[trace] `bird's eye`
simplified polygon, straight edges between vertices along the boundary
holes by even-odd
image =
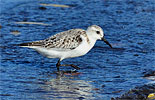
[[[97,34],[100,34],[100,31],[96,31]]]

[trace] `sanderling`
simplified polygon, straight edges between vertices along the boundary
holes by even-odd
[[[37,41],[26,43],[19,44],[21,45],[19,46],[31,48],[35,50],[41,54],[49,58],[59,58],[59,59],[56,65],[58,72],[60,66],[70,66],[76,69],[80,69],[80,68],[72,64],[60,64],[60,63],[63,59],[77,57],[84,55],[93,47],[96,42],[96,40],[102,40],[108,45],[112,48],[111,44],[104,38],[104,33],[101,27],[100,27],[96,25],[92,25],[87,28],[87,30],[79,29],[72,29],[62,32],[56,34],[44,40]]]

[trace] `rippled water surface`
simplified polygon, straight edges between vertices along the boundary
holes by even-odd
[[[136,86],[144,85],[150,81],[142,78],[144,72],[155,70],[155,51],[154,53],[155,46],[154,42],[155,36],[155,20],[153,19],[155,14],[155,0],[144,0],[143,2],[140,0],[72,0],[15,0],[1,0],[0,3],[1,8],[0,21],[0,33],[1,31],[0,40],[1,45],[0,48],[1,52],[0,73],[0,98],[3,100],[85,100],[108,100],[112,97],[116,97]],[[63,60],[63,63],[72,63],[82,68],[75,73],[65,73],[61,75],[57,75],[55,65],[58,59],[49,59],[42,56],[33,50],[16,46],[13,44],[19,44],[25,42],[29,42],[44,39],[58,32],[64,31],[73,28],[81,28],[85,29],[92,24],[96,24],[102,27],[104,31],[106,39],[113,45],[113,49],[109,48],[104,42],[98,41],[92,50],[86,55],[81,57]],[[40,3],[51,4],[57,4],[66,5],[70,7],[57,7],[40,5]],[[16,22],[34,22],[45,23],[43,24],[21,24]],[[68,71],[73,69],[70,67],[61,67],[61,70]]]

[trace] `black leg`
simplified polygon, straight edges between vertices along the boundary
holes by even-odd
[[[59,67],[61,66],[60,63],[60,59],[59,59],[56,65],[58,72],[60,71]]]
[[[76,69],[80,69],[80,68],[72,64],[65,64],[61,65],[60,63],[60,59],[59,59],[56,65],[58,72],[60,71],[59,67],[62,66],[70,66]]]

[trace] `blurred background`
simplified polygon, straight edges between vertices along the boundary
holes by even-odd
[[[133,88],[145,85],[151,84],[155,85],[155,19],[155,0],[78,0],[1,0],[0,3],[0,76],[0,96],[1,100],[109,100],[120,96]],[[16,46],[13,44],[17,44],[44,39],[59,32],[74,28],[78,28],[87,29],[87,27],[95,24],[101,26],[103,29],[105,34],[105,38],[111,43],[114,48],[112,49],[103,42],[102,41],[98,41],[92,50],[87,54],[81,57],[63,60],[63,63],[72,63],[82,68],[75,73],[65,73],[61,75],[58,75],[54,72],[57,70],[55,66],[57,59],[49,59],[42,56],[33,50]],[[67,71],[73,69],[70,67],[61,67],[61,70]]]

